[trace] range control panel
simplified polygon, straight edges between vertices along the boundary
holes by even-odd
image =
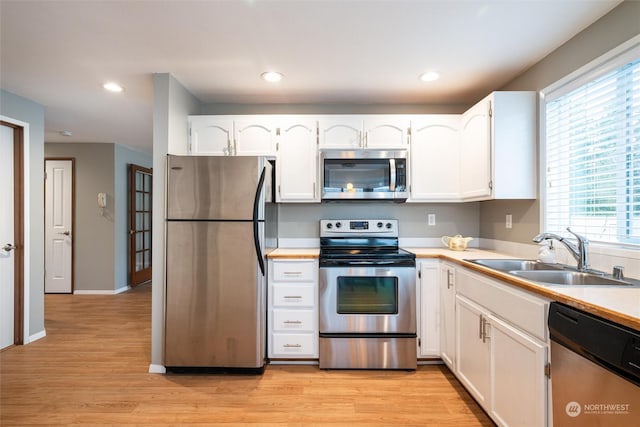
[[[398,221],[391,219],[373,219],[365,220],[343,219],[336,219],[332,220],[320,220],[320,234],[323,238],[325,236],[348,235],[371,235],[375,234],[387,236],[397,237],[398,233]]]

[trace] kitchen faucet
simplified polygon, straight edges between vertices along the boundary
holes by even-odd
[[[579,235],[571,230],[569,226],[565,229],[577,238],[577,246],[571,242],[565,240],[565,238],[557,234],[544,232],[537,235],[532,239],[534,242],[539,243],[545,240],[555,239],[566,246],[572,256],[576,259],[578,271],[584,272],[589,270],[588,255],[587,250],[589,241],[584,237]]]

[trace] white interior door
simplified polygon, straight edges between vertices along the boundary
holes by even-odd
[[[45,293],[72,293],[72,288],[72,200],[73,164],[72,160],[46,160],[45,199]]]
[[[0,182],[0,303],[0,349],[7,347],[14,344],[14,314],[15,301],[14,294],[15,290],[14,286],[14,257],[15,251],[11,249],[14,245],[14,185],[13,152],[14,130],[10,127],[2,125],[0,129],[0,169],[4,175]]]

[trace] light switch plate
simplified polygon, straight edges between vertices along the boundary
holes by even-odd
[[[435,226],[436,224],[436,215],[434,214],[428,214],[428,226]]]
[[[512,214],[506,214],[506,219],[505,226],[507,229],[511,229],[512,227]]]

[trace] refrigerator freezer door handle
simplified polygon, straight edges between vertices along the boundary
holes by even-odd
[[[261,248],[261,243],[259,237],[259,206],[261,197],[260,197],[263,190],[266,171],[266,168],[263,168],[258,184],[254,200],[253,213],[253,225],[254,243],[256,251],[256,254],[262,275],[265,276],[265,269],[263,256]]]

